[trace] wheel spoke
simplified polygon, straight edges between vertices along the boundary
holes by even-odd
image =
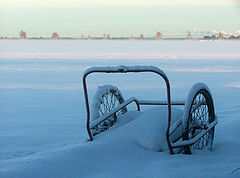
[[[108,108],[105,102],[103,103],[104,109],[105,114],[108,110]]]
[[[213,111],[212,106],[212,100],[210,94],[206,91],[204,90],[197,93],[192,101],[190,116],[188,123],[188,139],[192,139],[196,136],[212,122],[212,118],[214,118],[214,112],[210,112]],[[211,149],[213,141],[213,136],[214,130],[212,129],[208,132],[192,145],[189,147],[192,149],[199,149],[201,150],[206,148]]]
[[[110,103],[114,109],[115,105],[113,103],[113,95],[114,94],[110,93],[111,97],[111,102]]]
[[[110,106],[109,105],[108,98],[108,94],[106,94],[105,97],[105,103],[109,113],[110,109],[111,110]]]
[[[100,92],[101,94],[101,98],[99,95],[98,103],[95,104],[99,105],[97,107],[98,113],[100,117],[108,113],[121,104],[124,100],[121,95],[120,91],[115,87],[108,89],[105,88],[105,87],[101,87],[105,90]],[[121,110],[117,112],[112,116],[102,122],[98,125],[92,129],[93,135],[99,134],[100,133],[106,130],[111,128],[116,121],[117,120],[117,116],[126,112],[127,111],[123,112],[123,110]]]

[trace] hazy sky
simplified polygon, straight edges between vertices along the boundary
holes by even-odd
[[[65,36],[80,37],[82,33],[86,37],[89,33],[93,36],[102,36],[103,33],[109,33],[113,36],[128,36],[132,35],[137,36],[142,33],[146,36],[154,36],[159,31],[168,36],[177,34],[177,32],[184,33],[187,31],[210,31],[214,30],[219,31],[235,32],[240,30],[240,0],[0,0],[0,36],[17,36],[20,30],[25,30],[28,36],[43,36],[48,37],[54,32],[58,32],[60,36]]]

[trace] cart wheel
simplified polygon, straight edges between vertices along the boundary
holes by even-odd
[[[208,128],[208,125],[212,122],[213,122],[215,118],[213,101],[210,92],[208,88],[205,84],[201,83],[196,83],[191,89],[189,93],[185,104],[183,122],[183,140],[189,140],[193,138],[204,129]],[[207,149],[211,150],[212,148],[214,136],[214,126],[213,129],[212,129],[208,132],[196,142],[193,145],[185,146],[184,151],[184,153],[189,154],[191,154],[191,150],[196,150],[196,149],[200,150]]]
[[[111,111],[122,103],[124,102],[124,100],[120,91],[117,87],[110,85],[106,85],[102,86],[99,86],[93,100],[92,107],[92,121],[96,120],[103,115]],[[110,128],[114,125],[116,121],[118,116],[127,112],[127,108],[125,107],[123,107],[123,108],[111,117],[101,123],[97,126],[93,128],[92,133],[94,135],[96,135]]]

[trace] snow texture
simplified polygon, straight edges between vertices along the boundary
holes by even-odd
[[[88,41],[82,40],[23,40],[25,41],[17,40],[1,40],[0,45],[0,50],[1,58],[16,59],[22,58],[61,59],[127,59],[136,59],[140,60],[153,59],[170,59],[174,60],[179,59],[198,59],[196,60],[212,59],[216,60],[223,59],[240,59],[240,49],[238,40],[216,40],[212,41],[206,40],[198,41],[200,40],[158,40],[144,41],[112,40],[92,40]]]
[[[167,151],[168,153],[168,147],[166,137],[167,126],[168,120],[168,111],[167,107],[154,107],[145,111],[131,123],[132,125],[131,132],[135,133],[134,134],[134,138],[137,144],[143,148],[146,149],[154,151]],[[183,111],[177,108],[173,107],[172,110],[172,126],[178,119],[182,119],[182,117]],[[170,139],[174,140],[174,137],[178,137],[182,134],[182,130],[180,128],[180,133],[178,129],[172,138]]]
[[[4,40],[0,40],[0,178],[52,177],[173,177],[181,178],[196,177],[218,177],[226,178],[239,177],[240,173],[240,99],[240,41],[234,41],[138,41],[65,41]],[[84,71],[91,66],[118,66],[120,65],[150,65],[154,65],[165,71],[168,76],[171,86],[171,99],[178,101],[185,100],[192,85],[197,82],[205,82],[211,91],[214,99],[215,109],[219,122],[215,129],[213,151],[193,151],[192,155],[175,154],[171,155],[165,149],[167,145],[161,145],[161,138],[166,122],[163,108],[142,107],[142,112],[136,112],[135,104],[133,109],[129,106],[129,111],[108,131],[98,135],[93,142],[86,141],[87,137],[86,126],[86,112],[81,77]],[[140,100],[165,100],[165,94],[158,77],[149,73],[135,74],[113,75],[109,78],[102,75],[90,75],[88,79],[89,99],[93,97],[96,87],[100,85],[113,85],[118,87],[126,99],[134,96]],[[182,115],[183,106],[176,106],[173,112]]]

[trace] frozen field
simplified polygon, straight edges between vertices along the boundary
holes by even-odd
[[[0,177],[240,177],[240,41],[64,41],[0,40]],[[85,142],[87,138],[85,105],[82,87],[82,76],[85,69],[92,66],[117,66],[120,65],[154,65],[164,70],[170,81],[173,100],[185,100],[189,90],[195,82],[205,82],[212,92],[216,111],[219,121],[215,131],[214,147],[213,152],[197,152],[192,155],[185,155],[181,154],[169,155],[168,151],[164,152],[158,152],[141,148],[135,142],[127,133],[131,129],[131,125],[114,130],[90,143]],[[98,85],[110,84],[115,85],[122,91],[124,98],[135,96],[140,99],[165,99],[165,91],[162,87],[164,83],[153,74],[115,74],[93,76],[88,77],[90,99],[94,94],[95,90]]]

